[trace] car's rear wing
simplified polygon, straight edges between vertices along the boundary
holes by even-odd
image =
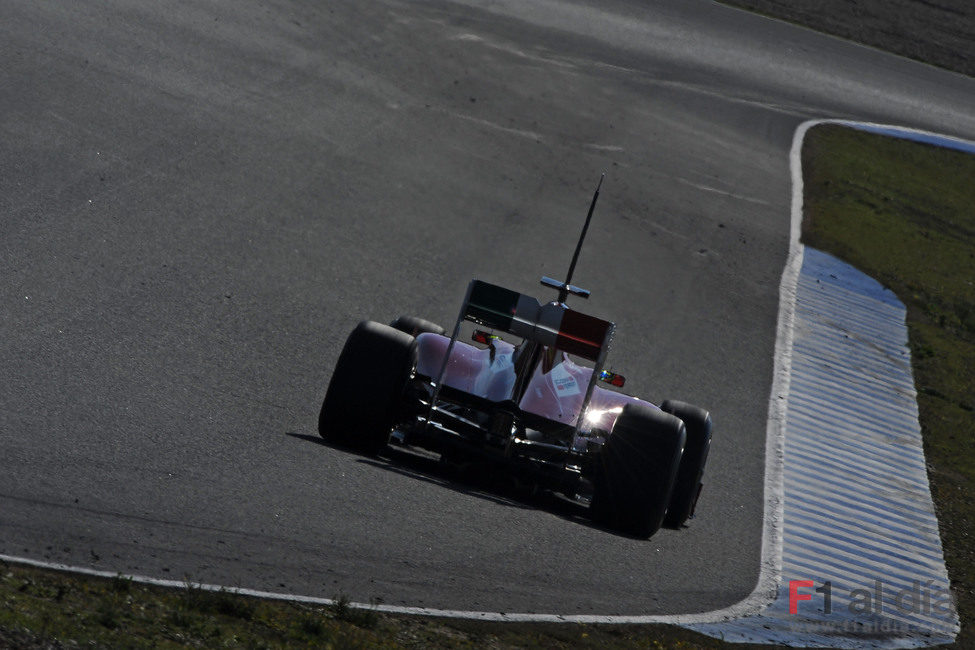
[[[435,407],[453,347],[460,333],[461,324],[466,320],[494,330],[499,330],[539,344],[555,348],[593,362],[593,369],[575,425],[576,433],[580,429],[597,379],[600,375],[615,329],[615,324],[570,309],[562,302],[554,302],[543,305],[534,297],[475,279],[470,283],[439,372],[434,381],[434,389],[427,421]]]
[[[527,340],[533,340],[594,362],[601,362],[615,329],[615,324],[567,308],[563,303],[542,304],[533,297],[475,279],[469,285],[460,319],[469,320],[489,328],[506,332]]]

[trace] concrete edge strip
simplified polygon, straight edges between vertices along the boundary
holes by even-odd
[[[833,119],[804,121],[795,131],[790,152],[790,168],[792,180],[791,215],[789,252],[780,283],[779,305],[772,385],[770,394],[766,432],[766,452],[764,494],[765,502],[760,572],[756,587],[748,597],[728,607],[703,613],[658,615],[571,615],[469,611],[379,604],[349,603],[350,607],[369,609],[384,613],[503,622],[553,622],[621,624],[689,624],[718,623],[760,613],[777,599],[780,584],[782,565],[782,526],[784,450],[787,400],[790,384],[797,287],[803,259],[803,248],[799,240],[802,219],[803,185],[801,162],[801,148],[808,129],[821,124],[833,124],[924,141],[955,143],[954,148],[975,149],[975,143],[926,131],[872,123]],[[143,584],[171,588],[193,588],[261,598],[327,606],[336,604],[334,599],[125,574],[0,554],[1,561],[101,578],[120,578]]]

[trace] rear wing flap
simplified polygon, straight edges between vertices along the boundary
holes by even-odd
[[[551,346],[601,365],[615,330],[615,324],[572,310],[559,303],[550,303],[543,305],[533,297],[475,279],[470,282],[459,320],[468,320],[489,328],[506,332],[524,339],[536,341],[547,346]]]

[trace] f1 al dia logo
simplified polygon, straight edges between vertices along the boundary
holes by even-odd
[[[950,592],[946,587],[935,586],[933,579],[923,583],[917,579],[913,581],[912,586],[895,591],[885,590],[885,583],[879,579],[874,582],[873,589],[859,588],[850,590],[847,596],[849,612],[854,615],[875,614],[880,615],[885,613],[885,601],[889,603],[892,597],[895,611],[900,614],[924,614],[939,617],[949,617],[952,611],[952,601]],[[822,599],[823,613],[832,614],[833,585],[829,580],[817,587],[813,580],[789,580],[789,613],[793,615],[798,614],[800,602]]]

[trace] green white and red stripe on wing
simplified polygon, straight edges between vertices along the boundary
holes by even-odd
[[[534,340],[544,345],[553,346],[568,353],[596,362],[601,362],[615,329],[615,324],[570,309],[559,303],[541,304],[533,297],[479,280],[472,280],[469,286],[463,316],[486,327],[504,331],[525,339]]]

